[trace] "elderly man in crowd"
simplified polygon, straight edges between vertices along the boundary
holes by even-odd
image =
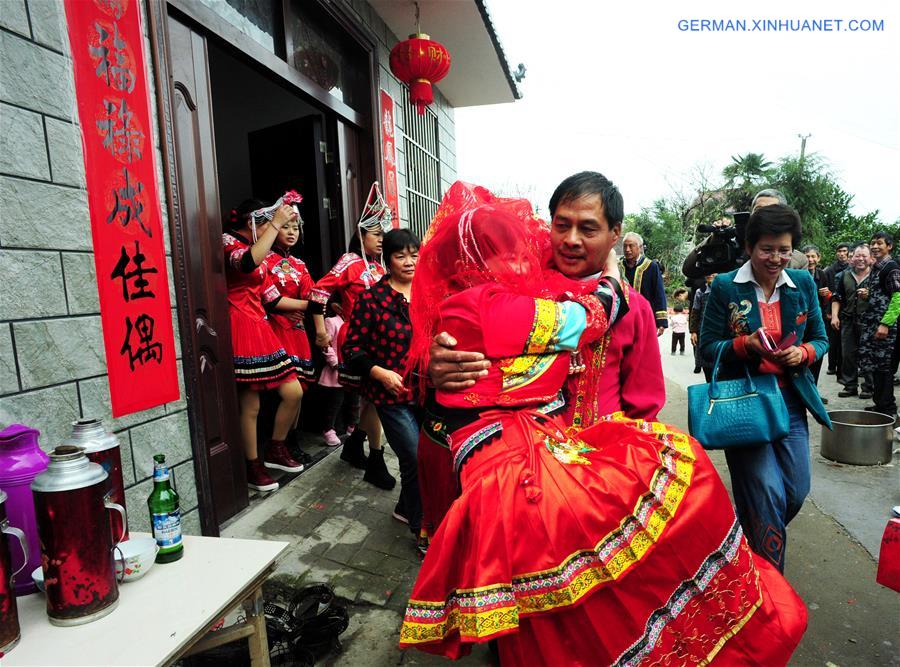
[[[623,258],[620,262],[620,270],[623,278],[639,292],[650,304],[653,309],[657,327],[657,336],[660,336],[668,325],[668,310],[662,272],[660,264],[644,255],[644,242],[641,236],[634,232],[627,232],[623,238]]]
[[[859,395],[859,375],[857,355],[861,334],[861,316],[869,307],[869,301],[859,297],[868,289],[872,263],[871,252],[866,244],[860,244],[852,252],[849,268],[836,276],[835,285],[831,307],[831,329],[839,333],[843,353],[839,379],[844,386],[843,390],[838,393],[839,397],[850,397]]]

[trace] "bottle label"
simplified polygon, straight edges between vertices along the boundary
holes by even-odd
[[[153,534],[160,548],[165,549],[175,547],[182,543],[182,532],[180,514],[180,508],[171,512],[155,513],[151,514]]]
[[[169,480],[170,476],[168,468],[164,465],[156,464],[154,471],[153,478],[154,482],[159,482]]]

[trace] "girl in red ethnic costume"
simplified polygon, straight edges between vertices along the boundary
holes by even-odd
[[[421,254],[414,285],[412,368],[424,374],[432,336],[444,329],[458,340],[458,349],[481,351],[492,363],[487,375],[460,393],[437,392],[438,409],[443,411],[461,492],[435,534],[414,587],[401,631],[400,645],[455,658],[469,653],[472,644],[496,639],[503,665],[786,664],[807,624],[805,606],[778,572],[749,550],[721,480],[697,441],[667,425],[615,415],[585,430],[567,428],[556,416],[565,409],[560,393],[579,343],[600,338],[626,311],[614,256],[599,281],[572,281],[555,272],[541,270],[539,245],[540,225],[523,199],[473,205],[466,184],[457,183],[448,190]]]
[[[345,323],[350,321],[353,309],[360,294],[377,283],[386,273],[381,256],[382,237],[391,229],[391,211],[385,202],[376,182],[372,186],[357,226],[358,234],[350,241],[348,253],[344,254],[326,275],[319,280],[311,291],[309,308],[316,328],[316,344],[324,350],[330,345],[340,355],[347,324],[339,332],[337,341],[332,341],[325,328],[324,308],[334,292],[340,293],[340,314]],[[380,439],[381,427],[376,410],[370,403],[364,402],[359,427],[354,430],[344,444],[340,457],[355,467],[365,470],[364,480],[388,491],[394,488],[396,480],[385,467]],[[342,373],[341,378],[348,392],[359,386],[361,380]],[[369,457],[364,454],[363,441],[368,435]]]
[[[232,211],[230,232],[223,235],[234,369],[238,392],[241,431],[247,464],[248,487],[261,491],[275,491],[279,486],[266,471],[266,467],[291,472],[301,472],[304,466],[291,457],[284,442],[299,408],[302,393],[293,362],[268,323],[264,303],[278,304],[282,299],[266,268],[264,262],[282,226],[295,219],[297,213],[280,199],[276,206],[265,208],[260,201],[248,200]],[[260,400],[259,391],[277,389],[281,400],[276,413],[272,438],[263,464],[258,458],[257,435],[256,427]],[[280,308],[300,310],[302,302],[285,299]]]

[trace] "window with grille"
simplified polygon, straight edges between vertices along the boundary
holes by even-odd
[[[410,229],[422,239],[437,210],[441,197],[438,127],[437,115],[429,108],[425,108],[425,115],[418,115],[414,106],[407,102],[404,104],[405,150],[407,172],[406,177],[407,216]],[[404,94],[403,98],[408,100],[408,95]]]

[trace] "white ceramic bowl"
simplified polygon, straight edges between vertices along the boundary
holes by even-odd
[[[134,581],[144,576],[154,563],[158,547],[154,538],[150,537],[141,537],[132,539],[119,543],[114,551],[117,578],[125,582]],[[122,574],[124,567],[124,579]]]
[[[44,576],[43,572],[42,567],[38,566],[31,574],[31,578],[37,587],[41,592],[45,592]]]

